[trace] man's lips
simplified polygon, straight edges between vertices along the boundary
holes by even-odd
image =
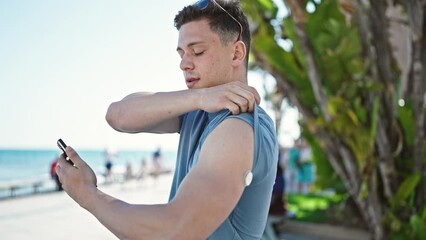
[[[187,77],[186,82],[188,88],[192,88],[200,79],[201,78],[188,78]]]
[[[186,78],[186,82],[198,81],[200,79],[198,78],[193,77],[189,78]]]

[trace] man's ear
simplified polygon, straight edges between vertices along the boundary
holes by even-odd
[[[234,43],[234,52],[233,61],[233,65],[237,65],[244,64],[245,62],[245,58],[247,53],[246,52],[246,46],[243,41],[236,41],[238,42]]]

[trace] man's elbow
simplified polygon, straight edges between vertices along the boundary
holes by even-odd
[[[123,115],[119,112],[121,111],[119,107],[117,102],[113,102],[115,103],[111,103],[107,110],[107,112],[105,118],[107,122],[111,127],[117,131],[122,132],[123,132],[123,130],[120,123],[120,116],[122,116]]]

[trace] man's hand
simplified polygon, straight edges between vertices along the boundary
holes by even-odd
[[[247,112],[252,112],[254,109],[254,103],[259,104],[261,99],[259,94],[256,89],[238,81],[234,81],[229,83],[213,87],[201,89],[200,93],[201,95],[200,97],[199,108],[207,112],[217,112],[221,110],[226,109],[230,110],[233,114],[237,114]]]
[[[97,180],[96,176],[94,172],[80,157],[74,149],[68,146],[65,150],[67,155],[71,159],[74,164],[74,166],[69,162],[65,159],[63,155],[58,159],[59,163],[56,169],[59,179],[62,184],[63,188],[68,194],[72,198],[83,207],[87,206],[90,202],[90,198],[97,189]]]

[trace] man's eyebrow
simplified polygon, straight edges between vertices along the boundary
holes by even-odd
[[[192,42],[188,44],[187,43],[187,47],[191,47],[195,45],[201,44],[204,42],[200,41],[196,41],[198,42]],[[177,51],[184,50],[182,48],[178,46],[176,50]]]

